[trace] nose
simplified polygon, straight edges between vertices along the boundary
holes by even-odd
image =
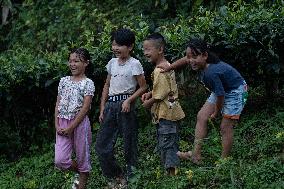
[[[74,66],[75,65],[75,61],[71,60],[67,63],[69,63],[69,66]]]
[[[145,56],[148,56],[149,54],[147,50],[143,50],[145,51],[143,52]]]
[[[116,45],[112,45],[112,49],[113,51],[117,51],[118,49]]]

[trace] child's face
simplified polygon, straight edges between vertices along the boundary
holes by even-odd
[[[208,54],[206,52],[202,54],[196,55],[193,54],[191,48],[188,47],[186,51],[186,55],[187,57],[190,61],[191,68],[194,70],[202,70],[206,68],[207,63],[206,61],[208,57]]]
[[[73,76],[81,76],[85,74],[85,70],[87,65],[88,65],[88,62],[86,61],[80,60],[79,56],[75,53],[71,53],[69,59],[68,64],[71,72]]]
[[[125,45],[122,46],[122,45],[117,44],[115,40],[112,43],[112,50],[116,57],[120,59],[125,59],[129,57],[130,55],[131,50],[132,52],[133,46],[132,44],[130,47],[129,47]]]
[[[155,46],[155,41],[153,40],[145,40],[143,43],[143,51],[145,56],[148,61],[152,63],[156,63],[159,57],[162,52],[161,48],[157,48],[156,44]]]

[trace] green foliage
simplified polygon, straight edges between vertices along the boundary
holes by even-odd
[[[67,68],[63,59],[66,55],[62,55],[58,53],[46,53],[44,58],[31,53],[31,50],[23,48],[19,48],[16,50],[10,51],[0,57],[0,76],[1,80],[0,85],[0,90],[1,106],[0,110],[1,114],[1,122],[1,129],[3,129],[0,142],[0,149],[1,153],[14,157],[16,153],[19,154],[33,142],[38,145],[41,145],[53,136],[53,129],[49,125],[53,112],[56,95],[57,82],[61,76],[66,74]]]
[[[0,111],[1,129],[0,148],[1,154],[7,154],[13,159],[24,151],[29,152],[30,145],[34,144],[33,148],[41,148],[43,144],[53,140],[53,112],[59,78],[69,73],[66,64],[69,49],[80,46],[84,46],[91,52],[93,68],[89,68],[88,76],[95,81],[96,91],[90,116],[92,121],[96,121],[98,113],[98,106],[105,77],[104,67],[111,57],[110,33],[118,27],[129,27],[136,33],[136,44],[133,55],[142,61],[146,77],[149,82],[152,68],[150,64],[145,61],[142,50],[142,41],[150,33],[154,31],[162,32],[168,42],[166,56],[168,60],[173,61],[184,55],[185,44],[190,37],[197,36],[205,39],[214,45],[213,49],[223,59],[238,69],[244,76],[250,86],[257,87],[265,85],[271,87],[279,81],[279,88],[283,87],[283,47],[284,33],[283,28],[284,16],[283,1],[268,1],[264,0],[246,1],[231,1],[225,5],[223,1],[178,1],[150,0],[141,2],[124,0],[120,2],[116,2],[107,0],[103,2],[99,1],[39,1],[27,0],[20,4],[14,4],[11,18],[8,24],[0,27],[0,98],[1,102]],[[178,75],[182,95],[192,99],[192,93],[199,93],[193,98],[197,100],[190,105],[194,114],[187,114],[185,125],[194,123],[195,115],[204,99],[204,90],[199,88],[194,75],[190,70],[184,69]],[[193,130],[182,131],[192,140]],[[142,120],[149,115],[145,112],[141,116]],[[173,7],[177,8],[175,14],[170,12]],[[212,154],[218,154],[218,149],[213,149]],[[146,121],[141,125],[147,125]],[[184,142],[184,148],[188,147]],[[185,107],[190,106],[185,103]]]
[[[224,60],[234,65],[245,77],[250,84],[259,85],[261,81],[268,82],[272,80],[279,80],[283,75],[283,65],[284,60],[281,52],[283,51],[284,31],[282,26],[284,23],[283,8],[276,5],[266,9],[262,1],[257,1],[251,4],[244,4],[239,1],[231,3],[227,6],[222,6],[216,11],[210,11],[201,7],[196,15],[190,18],[181,16],[178,21],[174,24],[160,27],[160,29],[168,39],[171,45],[170,54],[174,57],[179,57],[182,51],[181,47],[189,38],[194,36],[203,38],[213,45],[213,50]]]

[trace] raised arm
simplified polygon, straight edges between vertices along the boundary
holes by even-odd
[[[189,60],[186,56],[182,58],[177,60],[171,64],[169,66],[167,63],[163,63],[157,66],[159,68],[164,69],[160,72],[167,72],[171,70],[174,70],[183,66],[187,64],[189,64]]]
[[[173,63],[170,65],[171,70],[173,70],[177,68],[179,68],[185,65],[190,63],[189,58],[188,60],[187,56],[186,56],[182,58],[177,60]]]

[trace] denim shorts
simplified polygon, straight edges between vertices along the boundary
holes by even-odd
[[[247,89],[248,89],[247,85],[244,80],[243,85],[241,85],[236,89],[229,91],[231,92],[225,93],[224,103],[221,112],[224,118],[225,117],[231,119],[239,119],[241,113],[247,100],[248,94]],[[207,100],[207,102],[215,104],[217,99],[217,97],[213,91]]]

